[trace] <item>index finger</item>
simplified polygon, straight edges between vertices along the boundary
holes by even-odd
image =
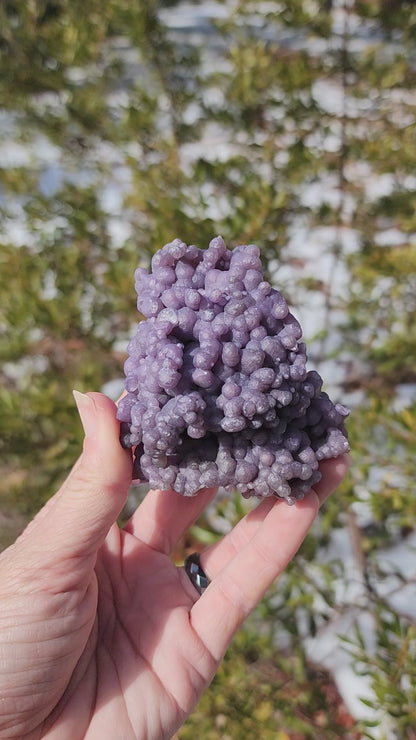
[[[280,502],[273,497],[268,497],[263,500],[245,516],[220,540],[212,545],[202,553],[202,568],[210,579],[214,580],[232,558],[239,554],[256,533],[258,528],[267,516],[270,509]],[[337,487],[345,476],[348,468],[348,459],[346,455],[337,459],[327,460],[320,464],[320,468],[322,475],[322,480],[313,487],[314,492],[318,495],[320,506]]]
[[[203,568],[213,580],[201,598],[194,605],[191,612],[191,621],[201,638],[217,660],[221,658],[234,634],[247,616],[254,609],[278,575],[282,572],[299,549],[317,514],[320,506],[342,481],[348,469],[348,456],[342,456],[338,459],[325,461],[321,465],[322,479],[306,497],[291,507],[283,501],[266,499],[235,526],[233,530],[220,541],[209,548],[203,555]]]
[[[202,596],[193,606],[190,614],[191,624],[215,660],[221,660],[233,636],[244,620],[257,605],[278,575],[282,572],[299,549],[319,510],[319,497],[312,490],[305,499],[291,506],[282,501],[277,501],[268,512],[253,536],[216,576]]]

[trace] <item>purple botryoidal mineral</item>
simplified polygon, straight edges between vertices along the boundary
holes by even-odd
[[[118,410],[123,447],[134,447],[134,477],[162,490],[172,489],[186,496],[194,496],[201,488],[217,486],[240,491],[244,497],[278,496],[292,503],[302,498],[321,477],[318,467],[320,460],[337,457],[349,449],[344,423],[349,411],[341,404],[334,405],[322,389],[322,380],[318,373],[306,369],[306,349],[299,323],[290,312],[283,296],[263,279],[259,250],[255,245],[241,246],[229,251],[221,237],[217,237],[203,250],[176,239],[159,250],[152,259],[152,273],[140,267],[135,272],[138,311],[145,316],[128,346],[129,356],[125,364],[127,394],[120,402]]]

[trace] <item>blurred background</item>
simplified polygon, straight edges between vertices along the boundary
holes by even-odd
[[[221,233],[230,247],[249,242],[260,246],[267,276],[286,297],[303,326],[311,367],[318,369],[333,400],[349,404],[352,465],[348,480],[329,502],[295,560],[235,640],[211,688],[177,737],[232,740],[322,740],[372,738],[407,740],[416,739],[416,319],[416,6],[412,0],[301,0],[166,2],[133,0],[1,0],[0,19],[0,548],[8,545],[64,478],[79,453],[82,436],[70,389],[103,390],[115,399],[122,388],[126,346],[138,320],[132,273],[138,264],[148,266],[152,253],[176,237],[205,248],[212,237]],[[220,497],[178,548],[177,559],[222,535],[245,511],[240,497]]]

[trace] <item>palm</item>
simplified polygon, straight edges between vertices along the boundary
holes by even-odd
[[[90,636],[87,651],[90,655],[88,664],[78,666],[57,710],[46,725],[51,737],[64,738],[69,726],[68,737],[103,738],[107,737],[134,738],[168,738],[190,712],[213,674],[216,664],[190,626],[189,613],[193,603],[191,584],[187,584],[181,571],[176,568],[168,556],[153,550],[128,533],[112,531],[109,544],[103,547],[96,567],[98,590],[96,622]]]
[[[119,736],[129,738],[169,738],[190,712],[215,671],[216,663],[192,628],[189,615],[195,599],[192,585],[185,580],[183,572],[175,567],[167,555],[153,550],[128,533],[121,532],[116,546],[104,548],[97,570],[100,593],[98,605],[98,630],[94,660],[97,673],[96,708],[107,706],[92,720],[86,737],[105,737],[105,729],[111,726],[124,728]]]

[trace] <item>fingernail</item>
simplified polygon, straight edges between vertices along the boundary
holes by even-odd
[[[75,390],[72,391],[86,438],[95,436],[97,429],[97,420],[96,407],[94,401],[87,395]]]

